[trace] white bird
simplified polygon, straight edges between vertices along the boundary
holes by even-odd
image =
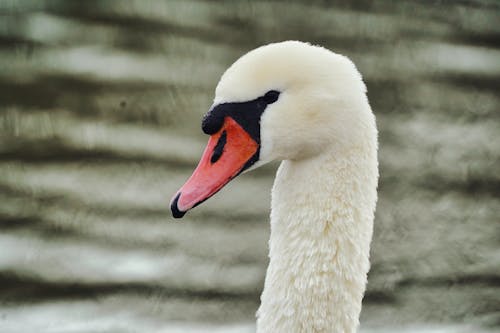
[[[200,162],[193,174],[170,202],[174,217],[182,217],[185,212],[209,198],[240,173],[274,160],[281,160],[272,191],[271,214],[271,233],[269,243],[269,262],[260,307],[257,312],[257,333],[333,332],[355,332],[359,325],[359,317],[369,269],[369,253],[377,195],[378,171],[376,122],[366,95],[366,88],[356,67],[347,57],[332,52],[324,48],[297,41],[287,41],[263,46],[249,52],[236,61],[223,75],[217,87],[213,106],[203,119],[202,129],[210,138]]]

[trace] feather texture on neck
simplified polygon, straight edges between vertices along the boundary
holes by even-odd
[[[258,314],[257,333],[355,332],[358,326],[362,298],[365,290],[369,265],[369,251],[372,235],[378,173],[376,150],[376,129],[366,134],[368,140],[362,145],[328,151],[311,159],[296,161],[284,160],[278,170],[272,193],[271,236],[269,241],[270,259]]]

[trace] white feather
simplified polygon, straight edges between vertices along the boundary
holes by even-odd
[[[261,119],[261,153],[259,165],[276,159],[283,160],[278,170],[272,192],[271,233],[269,244],[270,261],[258,312],[257,329],[259,333],[328,332],[355,332],[359,324],[359,316],[369,268],[369,253],[377,195],[378,170],[377,153],[377,133],[375,120],[366,96],[366,88],[354,64],[347,58],[320,47],[296,41],[289,41],[264,46],[250,52],[239,59],[228,69],[217,86],[215,102],[251,100],[272,89],[282,91],[278,101],[268,106]]]

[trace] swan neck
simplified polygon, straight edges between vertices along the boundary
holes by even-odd
[[[369,268],[369,250],[372,234],[378,172],[375,146],[364,149],[353,148],[345,151],[331,151],[307,160],[295,161],[283,161],[278,170],[272,192],[271,233],[269,244],[270,263],[267,271],[261,306],[258,311],[257,332],[356,332],[359,322],[359,316]]]

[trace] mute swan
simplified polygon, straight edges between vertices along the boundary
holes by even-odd
[[[331,332],[355,332],[359,324],[359,316],[369,268],[369,253],[377,195],[378,170],[377,151],[377,132],[375,119],[366,96],[366,88],[356,67],[348,58],[320,47],[294,40],[261,46],[241,57],[225,72],[217,86],[214,104],[201,122],[203,131],[210,136],[207,146],[195,171],[171,201],[172,215],[178,218],[217,192],[227,183],[241,173],[273,160],[282,160],[272,190],[271,215],[271,233],[269,243],[269,262],[260,307],[257,312],[257,333]]]

